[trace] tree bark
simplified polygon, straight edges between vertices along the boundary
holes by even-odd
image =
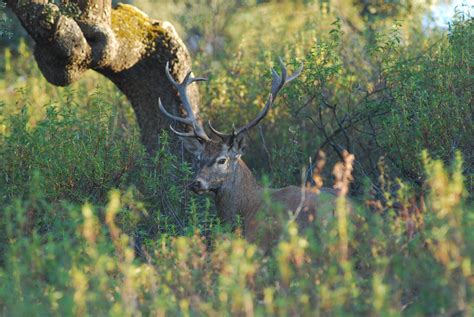
[[[7,0],[7,5],[12,9],[35,42],[34,56],[43,75],[51,84],[65,86],[77,81],[87,69],[93,69],[111,80],[127,96],[133,107],[141,131],[142,141],[148,151],[152,153],[158,148],[158,137],[161,129],[167,128],[169,123],[161,114],[158,107],[158,98],[162,99],[164,105],[169,106],[172,113],[184,113],[176,91],[166,78],[164,71],[166,62],[170,62],[172,75],[180,81],[191,68],[190,56],[184,44],[171,24],[167,22],[150,19],[147,15],[131,5],[120,4],[112,10],[111,0],[88,0],[62,1],[75,4],[79,10],[76,16],[68,15],[57,5],[44,0]],[[196,115],[199,111],[199,96],[197,88],[194,84],[189,87],[188,94]]]

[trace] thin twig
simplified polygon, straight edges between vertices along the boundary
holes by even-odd
[[[273,175],[273,169],[272,165],[271,158],[268,147],[267,147],[263,132],[262,126],[260,125],[258,125],[258,129],[260,137],[262,142],[263,148],[267,158],[269,168]]]

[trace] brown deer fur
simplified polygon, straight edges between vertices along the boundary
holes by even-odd
[[[219,218],[226,223],[235,221],[237,217],[241,219],[244,229],[244,237],[251,242],[255,242],[262,247],[267,248],[277,241],[282,229],[282,224],[287,222],[299,210],[295,220],[299,228],[303,230],[314,221],[325,222],[332,216],[336,198],[335,191],[329,188],[323,188],[317,192],[315,190],[293,186],[277,189],[264,188],[258,184],[251,171],[241,158],[241,152],[245,146],[242,139],[230,145],[225,142],[214,141],[202,143],[195,139],[184,139],[186,148],[194,153],[199,159],[199,169],[191,188],[199,194],[211,192],[214,196]],[[264,197],[267,193],[271,206],[266,206]],[[225,160],[225,163],[219,162]]]
[[[227,134],[216,131],[209,122],[209,129],[217,136],[219,140],[214,140],[209,137],[195,114],[187,96],[186,89],[191,83],[204,80],[203,78],[193,78],[190,71],[180,84],[171,77],[168,63],[164,69],[170,81],[178,91],[187,114],[187,117],[179,117],[169,114],[159,99],[159,108],[167,116],[175,121],[188,125],[191,131],[187,132],[178,132],[171,127],[173,132],[183,137],[185,147],[196,156],[199,162],[198,172],[190,187],[195,192],[199,194],[210,192],[214,193],[219,217],[226,222],[233,222],[238,215],[244,224],[244,234],[247,239],[258,244],[266,249],[277,241],[284,223],[294,220],[302,230],[316,220],[321,223],[330,216],[335,205],[336,194],[330,189],[322,189],[317,193],[308,189],[303,189],[293,186],[277,189],[265,189],[258,185],[252,173],[241,158],[246,146],[244,134],[256,125],[266,116],[278,93],[285,85],[299,76],[302,71],[302,67],[289,76],[282,61],[280,61],[282,71],[280,76],[276,71],[272,69],[272,78],[271,93],[263,109],[258,116],[246,125]],[[267,205],[268,200],[271,206]],[[269,199],[265,199],[266,194]]]

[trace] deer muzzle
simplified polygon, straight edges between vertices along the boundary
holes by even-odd
[[[190,185],[190,189],[194,192],[198,194],[202,194],[210,190],[209,189],[208,183],[200,178],[196,178]]]

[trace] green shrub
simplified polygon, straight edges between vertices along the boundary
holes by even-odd
[[[303,234],[291,223],[272,253],[265,256],[254,246],[234,234],[216,234],[208,247],[205,237],[197,230],[188,236],[173,236],[165,234],[143,246],[140,256],[136,257],[132,236],[126,234],[127,222],[118,226],[117,221],[129,217],[141,203],[128,194],[112,191],[106,206],[79,205],[67,203],[48,204],[38,175],[33,177],[28,196],[5,206],[0,223],[4,237],[2,263],[0,267],[0,307],[5,315],[106,315],[159,314],[283,314],[336,314],[377,315],[473,313],[472,259],[474,242],[472,208],[465,204],[465,192],[460,154],[456,159],[450,172],[438,161],[428,159],[425,153],[426,185],[426,206],[421,209],[412,201],[399,211],[389,210],[383,213],[358,207],[352,214],[334,217],[324,229],[319,225]],[[47,228],[31,222],[35,215],[46,216]]]

